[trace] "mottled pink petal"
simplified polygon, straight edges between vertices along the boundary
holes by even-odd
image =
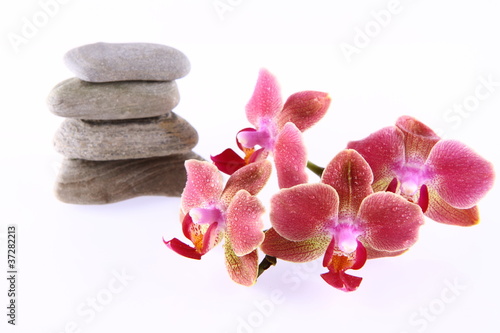
[[[330,104],[331,100],[330,96],[327,93],[314,91],[303,91],[291,95],[284,104],[283,109],[277,116],[276,120],[279,128],[281,128],[288,122],[294,123],[300,131],[304,131],[318,122],[326,113]]]
[[[279,235],[273,228],[270,229],[265,232],[265,239],[261,246],[262,251],[266,254],[283,260],[300,263],[312,261],[324,254],[327,247],[331,240],[331,236],[324,234],[302,241],[297,242],[288,240]]]
[[[470,208],[478,203],[479,200],[493,187],[494,175],[493,165],[464,144],[453,140],[443,140],[436,144],[430,154],[426,165],[431,175],[431,185],[447,203],[456,208],[465,209]]]
[[[303,142],[301,133],[293,123],[287,123],[280,132],[275,142],[274,151],[274,160],[277,172],[278,184],[280,188],[287,188],[296,185],[306,183],[308,178],[306,171],[307,159],[306,149]]]
[[[222,200],[229,204],[235,194],[240,190],[245,190],[252,195],[256,195],[266,184],[270,176],[272,170],[272,166],[270,162],[266,160],[262,160],[257,162],[249,164],[238,170],[229,178],[223,191],[221,200]]]
[[[362,280],[362,278],[346,274],[344,271],[335,272],[329,271],[330,272],[321,274],[321,276],[324,280],[326,282],[332,286],[340,290],[347,292],[355,291],[359,286]]]
[[[257,249],[248,254],[240,257],[236,255],[231,247],[230,243],[226,241],[224,245],[226,267],[230,277],[234,281],[239,284],[246,286],[251,286],[255,283],[257,279],[258,269],[258,258]]]
[[[261,217],[265,210],[264,206],[260,202],[257,198],[251,195],[246,190],[240,190],[234,197],[226,212],[226,223],[227,240],[229,240],[236,255],[241,256],[248,254],[257,248],[264,241],[263,225]]]
[[[201,254],[196,251],[196,249],[182,242],[176,238],[174,238],[169,241],[167,241],[163,240],[166,246],[175,252],[185,257],[193,259],[200,260],[202,256]]]
[[[402,116],[397,120],[396,125],[404,134],[406,162],[412,164],[423,164],[432,148],[441,138],[427,126],[414,118],[409,116]]]
[[[260,72],[254,92],[250,100],[246,106],[246,112],[247,118],[254,126],[258,127],[260,118],[272,119],[282,108],[282,102],[280,88],[276,79],[270,72],[263,68]]]
[[[215,165],[209,162],[194,160],[189,160],[185,162],[187,174],[187,181],[181,199],[181,209],[185,214],[192,208],[201,206],[208,203],[214,203],[218,201],[222,192],[222,176]]]
[[[363,157],[357,151],[350,149],[346,149],[337,154],[326,167],[322,175],[321,181],[333,187],[337,191],[339,198],[339,219],[349,218],[353,219],[356,216],[363,199],[373,192],[371,185],[373,181],[373,175],[370,167]]]
[[[451,206],[440,197],[436,191],[429,187],[429,206],[425,214],[426,216],[435,221],[446,224],[460,226],[472,226],[478,224],[480,220],[479,211],[476,205],[467,209],[459,209]]]
[[[241,168],[246,165],[245,160],[241,157],[233,150],[228,148],[220,154],[210,157],[216,166],[221,172],[231,175],[237,170]]]
[[[358,216],[357,221],[360,227],[364,230],[364,234],[359,238],[363,243],[376,250],[387,251],[391,252],[404,250],[410,247],[417,241],[419,228],[424,222],[424,217],[419,206],[408,201],[400,196],[390,192],[378,192],[369,196],[362,202]]]
[[[316,184],[304,184],[295,186],[287,189],[283,189],[271,198],[271,206],[270,217],[272,225],[278,234],[287,239],[293,241],[303,241],[321,234],[325,232],[327,227],[331,226],[337,221],[338,205],[338,196],[335,190],[331,187],[324,184],[318,183]]]
[[[405,161],[404,137],[402,132],[393,126],[384,128],[374,133],[362,140],[349,142],[347,148],[355,150],[363,156],[370,166],[372,170],[374,178],[372,186],[375,192],[380,191],[385,191],[390,183],[396,176],[396,170],[399,170]]]
[[[402,254],[408,250],[408,249],[403,250],[399,251],[382,251],[373,249],[365,246],[367,253],[367,259],[373,259],[385,257],[391,257],[398,256]]]

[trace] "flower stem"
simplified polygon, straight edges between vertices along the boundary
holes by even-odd
[[[258,270],[258,276],[256,277],[260,277],[261,274],[272,266],[275,266],[277,262],[277,259],[274,257],[268,255],[267,254],[259,265]]]
[[[321,177],[324,170],[324,168],[320,167],[313,163],[309,161],[307,161],[307,168],[320,177]]]

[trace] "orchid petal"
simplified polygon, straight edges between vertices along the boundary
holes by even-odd
[[[270,72],[265,69],[260,70],[258,79],[252,96],[246,107],[246,115],[250,123],[257,127],[259,126],[259,120],[263,118],[272,119],[282,108],[282,102],[280,88],[276,79]]]
[[[356,150],[367,161],[371,168],[373,173],[374,179],[372,186],[375,192],[381,191],[385,191],[393,179],[397,176],[396,172],[404,163],[405,154],[403,133],[394,126],[384,128],[372,134],[366,138],[358,141],[352,141],[348,143],[347,148]]]
[[[309,262],[318,258],[325,253],[327,247],[331,240],[331,236],[324,234],[302,241],[291,241],[286,239],[281,236],[272,228],[265,232],[265,239],[261,246],[262,251],[266,254],[283,260],[299,263]]]
[[[249,164],[238,170],[229,178],[223,191],[221,200],[225,201],[228,204],[239,190],[245,190],[252,195],[256,195],[266,184],[270,176],[272,170],[272,166],[270,162],[266,160],[262,160],[257,162]]]
[[[236,144],[237,144],[239,149],[243,151],[244,149],[244,147],[243,147],[238,139],[238,135],[243,132],[254,132],[257,130],[254,128],[244,128],[237,133],[236,138]]]
[[[334,224],[337,220],[338,206],[338,196],[335,190],[331,187],[324,184],[318,183],[316,184],[304,184],[295,186],[287,189],[283,189],[271,198],[271,204],[270,217],[272,225],[278,234],[287,239],[293,241],[303,241],[321,234],[325,232],[327,227]]]
[[[423,164],[426,160],[428,155],[432,148],[441,138],[427,126],[414,118],[409,116],[402,116],[396,121],[396,126],[404,133],[405,151],[406,162],[412,164]]]
[[[278,128],[282,128],[287,122],[291,122],[295,124],[300,131],[302,132],[316,124],[326,113],[330,104],[331,100],[330,96],[327,93],[314,91],[303,91],[291,95],[284,104],[283,109],[277,116],[277,120]]]
[[[437,192],[447,203],[456,208],[463,209],[471,208],[493,187],[494,175],[493,165],[484,159],[471,149],[465,145],[457,141],[451,140],[443,140],[435,145],[430,154],[426,165],[429,169],[431,173],[431,185]]]
[[[234,150],[228,148],[220,154],[210,157],[216,166],[221,172],[231,175],[237,170],[241,168],[246,165],[245,160],[238,155]]]
[[[274,151],[274,160],[277,172],[278,182],[280,188],[287,188],[296,185],[306,183],[308,178],[306,171],[307,159],[306,149],[302,140],[301,133],[293,123],[287,123],[280,132],[275,142]]]
[[[433,188],[429,188],[429,206],[425,214],[426,216],[435,221],[446,224],[460,226],[472,226],[478,224],[480,220],[479,211],[476,205],[467,209],[461,209],[455,208],[450,205],[443,199],[439,195]]]
[[[192,227],[194,223],[193,222],[191,215],[188,213],[187,215],[186,213],[182,219],[182,229],[184,236],[193,242],[192,235]]]
[[[355,291],[359,286],[363,278],[346,274],[344,271],[334,272],[329,270],[329,272],[321,274],[321,276],[324,280],[326,282],[332,286],[340,290],[347,292]]]
[[[226,261],[226,267],[229,274],[232,280],[239,284],[246,286],[251,286],[255,283],[257,279],[258,269],[258,257],[257,250],[255,250],[246,255],[240,257],[235,254],[229,242],[227,240],[224,244],[225,255]]]
[[[181,199],[181,205],[182,211],[186,214],[191,208],[200,207],[208,203],[214,203],[218,201],[222,192],[222,176],[215,165],[209,162],[194,160],[189,160],[184,163],[187,171],[187,181]]]
[[[346,149],[337,154],[326,167],[322,175],[322,182],[331,186],[337,191],[339,198],[339,218],[354,218],[359,210],[362,200],[373,192],[371,185],[373,181],[373,175],[370,167],[363,157],[357,151],[350,149]]]
[[[356,260],[351,269],[356,270],[357,270],[363,267],[366,262],[367,258],[367,251],[363,244],[358,240],[358,245],[356,249],[356,257],[355,255]]]
[[[418,204],[421,208],[423,213],[424,213],[427,211],[429,203],[429,197],[427,184],[426,186],[425,184],[421,186],[418,200]]]
[[[364,230],[364,234],[359,239],[366,245],[376,250],[387,251],[391,252],[404,250],[409,248],[417,241],[419,228],[424,222],[424,217],[419,206],[408,201],[400,196],[390,192],[377,192],[365,198],[361,204],[357,220],[360,227]]]
[[[398,256],[406,252],[408,249],[403,250],[399,251],[382,251],[373,249],[369,247],[365,247],[367,252],[367,259],[373,259],[387,257],[393,257]]]
[[[252,196],[245,190],[240,190],[234,197],[226,212],[226,226],[227,238],[230,242],[235,254],[238,256],[246,255],[256,249],[264,241],[263,225],[261,217],[265,210],[264,206],[260,202],[256,197]]]
[[[196,249],[182,242],[176,238],[174,238],[169,241],[167,241],[163,240],[164,244],[169,248],[175,252],[185,257],[193,259],[200,260],[202,256],[199,252],[196,251]]]

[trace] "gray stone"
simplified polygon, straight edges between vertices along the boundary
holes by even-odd
[[[61,117],[96,120],[143,118],[158,116],[167,114],[179,104],[179,93],[175,81],[129,81],[102,83],[90,83],[76,78],[72,78],[61,82],[52,89],[47,99],[47,103],[50,111]]]
[[[103,82],[137,80],[170,81],[183,77],[189,73],[190,69],[190,62],[184,54],[176,49],[165,45],[146,43],[101,43],[89,44],[75,48],[67,52],[64,57],[64,61],[69,69],[80,79],[91,82]]]
[[[93,121],[73,119],[65,119],[56,133],[54,140],[55,150],[69,158],[92,160],[109,160],[143,158],[187,153],[198,143],[198,136],[196,130],[185,120],[171,111],[168,115],[158,117],[127,120],[100,120]]]
[[[204,160],[192,151],[186,154],[142,159],[106,161],[90,161],[75,159],[64,159],[55,186],[55,193],[57,198],[65,203],[80,204],[104,204],[116,202],[140,196],[180,196],[185,186],[186,180],[186,173],[184,165],[184,161],[188,159]]]

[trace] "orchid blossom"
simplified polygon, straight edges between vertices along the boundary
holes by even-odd
[[[257,248],[262,242],[264,238],[263,227],[261,216],[264,212],[264,207],[255,196],[263,187],[269,178],[271,171],[271,163],[265,160],[248,165],[240,169],[231,176],[224,187],[221,174],[213,164],[189,159],[185,164],[187,172],[187,183],[181,198],[181,215],[182,229],[185,236],[193,243],[194,247],[188,245],[175,238],[169,241],[164,241],[167,246],[177,253],[186,257],[198,260],[225,238],[224,248],[226,257],[226,266],[230,276],[237,283],[248,286],[254,284],[257,278],[258,262]]]
[[[422,212],[418,206],[393,193],[387,192],[374,193],[371,186],[373,177],[370,167],[363,157],[353,150],[343,150],[325,168],[320,183],[312,184],[302,184],[283,189],[272,197],[270,216],[273,228],[268,230],[261,248],[268,255],[292,262],[307,262],[324,255],[323,264],[329,271],[321,275],[328,284],[345,291],[354,291],[360,285],[362,278],[346,274],[347,269],[361,269],[367,259],[399,255],[404,252],[416,242],[419,228],[424,221]]]
[[[395,126],[384,128],[359,141],[353,141],[348,144],[348,148],[355,149],[364,157],[372,169],[374,176],[373,190],[378,191],[389,191],[399,194],[408,200],[418,204],[427,217],[442,223],[461,226],[470,226],[479,223],[477,203],[493,187],[494,173],[492,164],[485,160],[471,149],[458,141],[450,140],[442,140],[428,127],[414,118],[407,116],[402,116],[397,121]]]
[[[231,149],[227,149],[222,153],[211,158],[221,171],[230,174],[247,164],[266,158],[269,153],[273,153],[277,171],[278,181],[281,187],[287,187],[305,182],[307,178],[305,171],[307,161],[304,153],[296,154],[291,153],[305,151],[305,147],[302,141],[301,133],[312,126],[324,116],[330,104],[330,98],[327,93],[312,91],[303,91],[291,95],[283,105],[280,88],[276,79],[268,70],[261,69],[254,92],[246,107],[246,115],[249,121],[256,128],[247,128],[237,132],[237,145],[245,154],[244,159]],[[293,180],[289,177],[290,173],[295,175]],[[301,172],[295,172],[297,167]]]

